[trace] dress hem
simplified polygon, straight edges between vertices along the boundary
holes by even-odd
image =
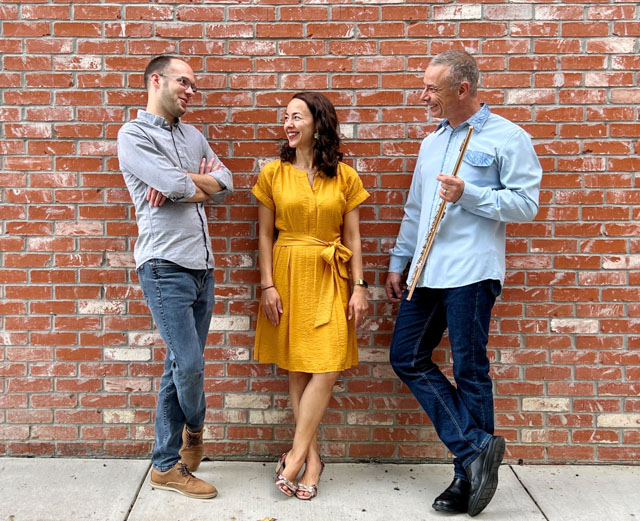
[[[280,369],[285,370],[289,372],[302,372],[312,374],[317,374],[333,372],[341,372],[352,368],[358,366],[358,361],[351,365],[342,368],[328,369],[324,369],[320,370],[316,369],[312,370],[294,369],[290,369],[281,365],[274,361],[270,360],[261,360],[255,359],[255,361],[259,363],[270,364],[276,365]]]

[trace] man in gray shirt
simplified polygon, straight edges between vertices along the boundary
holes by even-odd
[[[155,425],[155,446],[152,458],[151,486],[155,488],[176,491],[190,497],[211,498],[217,495],[216,487],[190,474],[198,468],[203,454],[203,429],[205,416],[204,373],[204,350],[214,305],[213,255],[204,206],[205,201],[221,202],[233,188],[231,173],[219,160],[200,131],[180,121],[197,89],[194,73],[186,61],[170,56],[159,56],[150,61],[143,76],[149,97],[146,110],[140,110],[136,119],[125,124],[118,133],[118,155],[121,169],[134,205],[139,234],[134,249],[136,268],[145,299],[167,348],[164,370],[160,385]]]

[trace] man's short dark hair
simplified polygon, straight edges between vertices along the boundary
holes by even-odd
[[[454,87],[458,85],[463,81],[469,82],[470,88],[470,94],[476,96],[479,77],[479,71],[476,63],[473,57],[467,52],[460,50],[448,50],[436,56],[430,63],[430,65],[444,65],[449,67],[449,78],[450,86]]]
[[[158,73],[163,73],[167,69],[170,64],[172,60],[176,60],[180,59],[174,56],[166,55],[161,55],[155,57],[150,61],[145,69],[144,76],[144,80],[145,86],[148,90],[149,85],[149,81],[151,74]]]

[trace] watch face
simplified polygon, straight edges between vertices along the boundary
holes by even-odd
[[[365,280],[361,279],[354,282],[356,283],[353,284],[357,285],[364,286],[362,287],[368,288],[368,284]]]

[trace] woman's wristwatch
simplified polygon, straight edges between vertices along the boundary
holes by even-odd
[[[365,289],[368,288],[368,283],[363,279],[358,279],[354,281],[354,286],[363,286]]]

